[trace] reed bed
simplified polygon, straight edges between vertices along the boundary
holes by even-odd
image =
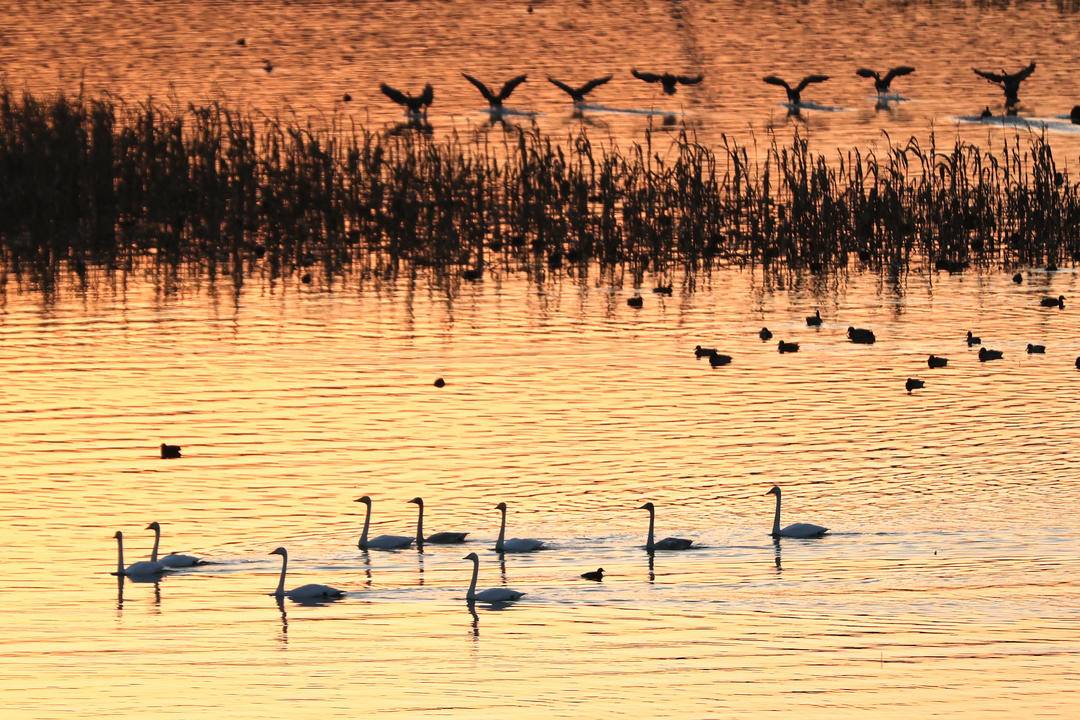
[[[705,147],[687,129],[659,139],[651,131],[626,150],[583,132],[555,142],[532,128],[433,136],[413,128],[374,132],[337,118],[321,127],[269,118],[213,103],[179,109],[84,95],[40,97],[0,88],[0,251],[4,268],[32,274],[43,282],[67,268],[83,276],[88,267],[129,268],[149,258],[167,267],[189,267],[242,277],[259,267],[277,276],[317,276],[331,281],[357,264],[384,270],[405,263],[430,266],[476,280],[492,267],[544,272],[571,265],[690,271],[718,264],[759,265],[786,271],[837,272],[855,265],[883,272],[1056,264],[1080,259],[1080,195],[1066,168],[1058,165],[1044,135],[1018,135],[1000,148],[986,148],[957,140],[949,147],[887,141],[885,149],[818,153],[798,134],[783,142],[772,136],[764,147],[747,147],[726,136],[716,147]]]

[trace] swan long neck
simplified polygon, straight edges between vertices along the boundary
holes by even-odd
[[[282,564],[278,584],[274,594],[279,597],[284,596],[284,589],[287,565],[287,555],[282,554]]]
[[[155,538],[151,556],[151,562],[157,562],[158,556],[160,536],[160,528],[154,528]]]
[[[654,531],[655,511],[653,508],[649,508],[649,525],[647,539],[646,548],[650,550],[654,548]]]
[[[775,537],[779,536],[780,532],[780,519],[781,497],[780,493],[778,491],[775,495],[776,500],[775,503],[775,507],[774,520],[772,530],[772,535]]]
[[[417,504],[418,506],[418,516],[416,534],[416,544],[418,548],[423,546],[424,542],[423,529],[423,523],[424,507],[422,502]]]
[[[476,589],[478,578],[478,574],[479,562],[477,558],[473,558],[473,567],[471,580],[466,597],[467,601],[472,602],[475,598]]]
[[[117,537],[118,557],[117,573],[119,577],[124,575],[124,567],[123,546],[122,537]]]
[[[369,528],[371,515],[371,507],[370,503],[365,503],[366,510],[364,523],[362,533],[357,544],[359,549],[365,549],[367,545]]]
[[[495,547],[495,552],[502,552],[504,548],[505,533],[506,525],[506,508],[500,509],[501,515],[500,529],[497,541]]]

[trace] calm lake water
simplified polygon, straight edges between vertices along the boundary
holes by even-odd
[[[766,142],[770,127],[785,141],[798,124],[820,151],[885,143],[883,131],[902,143],[913,133],[925,141],[932,126],[947,145],[956,137],[998,144],[1013,136],[1016,125],[970,123],[986,105],[1001,113],[1003,92],[972,73],[972,67],[1013,72],[1036,60],[1037,72],[1021,86],[1022,114],[1037,128],[1047,121],[1053,142],[1072,160],[1080,153],[1080,127],[1067,122],[1068,112],[1080,102],[1075,66],[1080,37],[1080,2],[836,1],[703,2],[646,0],[488,2],[479,10],[473,1],[425,2],[137,1],[103,0],[91,3],[0,0],[0,73],[17,89],[107,92],[135,101],[152,94],[163,104],[221,99],[259,111],[327,122],[336,111],[359,123],[378,127],[403,120],[402,112],[377,90],[381,81],[417,94],[426,81],[436,88],[430,120],[437,132],[488,127],[485,101],[460,75],[464,70],[495,86],[522,72],[530,79],[515,91],[506,106],[535,116],[538,126],[560,138],[584,125],[623,144],[640,139],[646,126],[660,127],[668,114],[691,127],[705,141],[717,143],[724,132],[744,141]],[[764,84],[761,77],[775,73],[795,82],[804,75],[822,73],[833,78],[804,92],[804,99],[824,109],[804,111],[802,122],[788,119],[783,89]],[[872,82],[853,74],[860,65],[880,70],[899,65],[915,65],[916,74],[896,80],[893,89],[908,100],[877,111]],[[669,96],[629,75],[632,67],[659,72],[704,73],[704,82]],[[548,75],[575,85],[611,73],[615,78],[589,96],[596,107],[576,119],[566,95],[545,80]],[[507,119],[527,125],[532,119],[519,115]]]
[[[0,683],[7,717],[323,717],[758,717],[1076,717],[1080,712],[1080,550],[1079,507],[1080,281],[1075,271],[1026,270],[1020,286],[1007,273],[777,280],[736,268],[675,280],[672,298],[648,292],[661,278],[645,277],[643,309],[626,307],[634,283],[628,276],[554,274],[541,281],[493,271],[477,284],[416,274],[350,277],[333,289],[272,281],[262,267],[239,289],[196,273],[168,283],[146,271],[43,294],[9,273],[0,278],[0,543],[3,553]],[[811,97],[843,111],[807,113],[805,124],[820,151],[928,132],[998,143],[1014,131],[956,122],[1002,97],[968,68],[1040,64],[1021,92],[1027,116],[1051,118],[1080,101],[1073,73],[1080,18],[1074,3],[606,2],[465,3],[0,2],[0,68],[13,88],[111,91],[128,98],[233,99],[257,110],[323,118],[336,111],[379,126],[401,119],[376,84],[437,85],[431,120],[438,130],[483,126],[482,103],[458,72],[501,79],[521,70],[531,75],[510,104],[537,112],[541,128],[562,135],[579,125],[546,73],[572,81],[616,71],[586,119],[622,144],[641,139],[652,109],[675,110],[707,140],[789,126],[779,91],[760,82],[761,74],[834,73]],[[427,501],[426,529],[470,531],[467,545],[398,552],[357,551],[363,493],[374,498],[373,533],[411,534],[417,494]],[[163,550],[192,552],[214,563],[148,583],[116,583],[114,531],[124,530],[128,563],[148,556],[154,519],[164,526]],[[290,549],[289,587],[316,581],[348,590],[347,598],[321,608],[274,601],[279,544]],[[917,65],[897,86],[911,101],[880,113],[855,66]],[[466,608],[471,550],[481,555],[480,587],[509,586],[528,594],[509,609]],[[706,73],[706,82],[670,98],[628,76],[630,66]],[[784,520],[831,527],[824,540],[772,542],[772,483],[784,487]],[[500,500],[510,505],[510,536],[545,538],[552,549],[531,555],[495,555]],[[657,534],[695,538],[700,550],[645,554],[646,500],[657,503]],[[982,364],[963,341],[969,328],[1006,357]],[[1080,152],[1080,135],[1059,121],[1050,136],[1069,158]],[[713,369],[692,351],[701,343],[735,356],[731,366]],[[756,337],[762,324],[803,349],[787,356]],[[847,343],[848,325],[874,328],[875,346]],[[184,459],[159,460],[159,442],[181,443]],[[1039,307],[1042,295],[1067,296],[1065,310]],[[948,369],[927,370],[928,353],[949,357]],[[817,330],[803,322],[818,307],[826,322]],[[907,377],[925,379],[925,391],[904,392]],[[603,584],[577,577],[602,565]],[[1026,355],[1027,342],[1046,344],[1046,355]]]
[[[630,290],[603,279],[531,281],[513,276],[448,289],[425,277],[353,282],[338,293],[249,282],[242,291],[187,285],[170,297],[140,278],[84,294],[67,289],[50,305],[9,285],[0,326],[0,447],[6,617],[0,648],[7,711],[21,717],[102,716],[310,717],[373,711],[393,716],[653,717],[872,714],[876,717],[1015,715],[1074,718],[1080,706],[1077,454],[1080,332],[1075,309],[1041,309],[1042,294],[1080,294],[1075,273],[1031,271],[1019,287],[1006,275],[912,278],[900,290],[863,275],[836,287],[801,282],[782,288],[730,269],[629,309]],[[216,564],[116,590],[114,530],[125,530],[128,562],[150,552],[152,519],[164,525],[164,549],[194,552]],[[412,496],[426,498],[428,531],[469,530],[468,545],[364,554],[357,551],[362,493],[374,497],[374,532],[409,535],[416,519]],[[350,591],[347,599],[323,608],[274,603],[278,544],[291,550],[289,586],[321,581]],[[469,578],[468,550],[481,554],[481,587],[506,585],[529,593],[510,610],[469,612],[462,598]],[[833,529],[824,540],[771,542],[772,482],[785,489],[784,521],[813,521]],[[499,500],[510,505],[510,535],[548,539],[552,550],[500,560],[494,552]],[[705,547],[693,552],[645,554],[646,499],[658,504],[658,533],[694,538]],[[962,340],[969,327],[1006,358],[982,365]],[[716,370],[692,354],[697,343],[716,345],[736,359]],[[761,324],[803,348],[783,356],[756,336]],[[878,344],[854,346],[843,337],[848,324],[873,327]],[[155,447],[162,440],[183,444],[185,458],[162,462]],[[577,578],[600,565],[610,573],[601,585]],[[948,369],[928,371],[929,352],[950,357]],[[819,306],[826,324],[814,331],[802,319]],[[925,391],[904,393],[908,376],[926,379]],[[1046,356],[1027,356],[1027,342],[1047,344]]]

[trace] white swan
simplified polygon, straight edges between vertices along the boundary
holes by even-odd
[[[362,550],[375,549],[391,550],[396,549],[405,549],[411,546],[413,538],[405,536],[381,535],[368,540],[368,534],[371,515],[371,498],[365,495],[355,501],[365,504],[366,512],[363,530],[358,543],[358,548]]]
[[[691,548],[693,541],[688,539],[671,537],[665,538],[658,542],[654,542],[654,531],[655,509],[652,502],[647,502],[638,509],[646,509],[649,513],[649,525],[647,541],[645,548],[648,551],[661,550],[685,550]]]
[[[808,523],[795,523],[781,529],[780,524],[781,491],[779,487],[774,485],[765,495],[776,495],[774,522],[771,534],[775,539],[780,537],[801,539],[818,538],[828,532],[828,528]]]
[[[148,525],[146,529],[155,531],[155,539],[151,556],[151,562],[160,562],[160,564],[168,568],[177,568],[190,567],[203,564],[206,562],[194,556],[181,554],[169,554],[158,560],[158,554],[160,535],[160,526],[158,522],[154,521]]]
[[[279,599],[286,597],[294,601],[308,601],[318,599],[335,599],[344,596],[346,592],[330,586],[319,584],[306,584],[287,591],[284,588],[288,557],[285,547],[278,547],[270,554],[282,556],[282,564],[279,582],[275,591],[271,595]]]
[[[505,502],[500,502],[496,507],[501,513],[501,518],[500,529],[497,541],[494,550],[500,553],[522,553],[538,551],[545,548],[544,542],[536,539],[520,538],[513,538],[505,540],[506,519],[507,509]]]
[[[167,568],[159,562],[153,561],[143,561],[137,562],[125,568],[123,554],[123,537],[122,532],[117,531],[114,536],[117,542],[118,552],[117,576],[127,576],[136,578],[141,577],[148,577],[160,575],[166,572]]]
[[[436,544],[457,544],[464,543],[468,533],[452,532],[443,532],[432,534],[425,539],[423,536],[423,525],[424,503],[421,497],[416,497],[407,502],[418,506],[418,516],[416,536],[415,542],[419,548],[425,543]]]
[[[522,597],[525,593],[506,588],[495,588],[487,589],[477,593],[476,588],[478,577],[479,560],[475,551],[462,558],[473,562],[473,568],[471,582],[466,597],[468,604],[477,601],[496,604],[514,601]]]

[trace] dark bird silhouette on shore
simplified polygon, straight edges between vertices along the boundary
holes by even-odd
[[[972,68],[976,74],[990,82],[999,86],[1005,92],[1006,106],[1016,106],[1019,102],[1018,93],[1021,83],[1031,75],[1036,70],[1036,64],[1033,60],[1028,66],[1012,74],[1007,73],[1003,70],[999,73]]]
[[[380,83],[380,91],[395,103],[404,107],[408,116],[412,118],[426,117],[427,108],[433,103],[434,97],[433,86],[426,84],[420,94],[415,96],[392,87],[385,83]]]
[[[1045,354],[1046,350],[1045,345],[1040,345],[1028,343],[1026,347],[1026,352],[1029,354]]]
[[[466,73],[462,73],[463,77],[476,87],[489,104],[491,110],[497,112],[503,110],[503,102],[508,99],[513,92],[518,86],[526,81],[527,75],[523,74],[510,79],[503,84],[499,92],[495,93],[484,83]]]
[[[981,338],[973,335],[971,331],[967,331],[966,341],[968,346],[970,347],[974,345],[981,345]]]
[[[160,455],[162,459],[175,459],[181,457],[181,446],[162,443],[160,446]]]
[[[775,75],[772,75],[762,78],[765,83],[782,87],[785,89],[788,99],[791,104],[796,106],[801,104],[801,93],[809,84],[820,83],[829,80],[829,76],[823,75],[811,75],[804,77],[798,85],[793,88],[783,79]]]
[[[678,75],[666,72],[661,74],[643,72],[633,68],[631,72],[634,77],[648,83],[661,83],[664,93],[668,95],[674,95],[677,91],[677,85],[694,85],[700,83],[704,77],[702,73],[694,76]]]
[[[993,117],[993,113],[987,105],[979,115],[980,119],[988,119]]]
[[[799,352],[799,344],[797,343],[786,342],[781,339],[778,343],[778,352],[782,354],[787,353]]]
[[[593,571],[582,573],[580,577],[584,579],[595,581],[602,581],[604,573],[605,572],[603,568],[599,568],[595,571]]]
[[[722,366],[730,364],[732,360],[731,356],[718,353],[714,351],[713,353],[709,355],[709,361],[711,366],[714,367]]]
[[[610,81],[613,76],[609,74],[603,77],[593,79],[577,87],[573,87],[556,79],[549,76],[547,80],[569,95],[575,104],[580,104],[584,103],[586,99],[586,95],[596,88]]]
[[[1065,297],[1061,295],[1056,298],[1050,297],[1045,297],[1040,300],[1040,305],[1044,307],[1056,307],[1064,309]]]
[[[948,359],[943,357],[937,356],[931,354],[928,358],[927,364],[930,369],[945,368],[948,364]]]
[[[912,378],[908,378],[906,381],[905,386],[906,389],[909,394],[916,389],[921,389],[925,387],[925,382],[921,380]]]
[[[980,362],[985,362],[995,360],[1003,359],[1003,352],[982,347],[979,352],[978,355]]]
[[[862,68],[856,70],[856,75],[866,78],[873,78],[876,91],[880,94],[887,93],[893,79],[915,72],[915,68],[908,66],[901,66],[890,69],[883,77],[876,71],[870,69]]]

